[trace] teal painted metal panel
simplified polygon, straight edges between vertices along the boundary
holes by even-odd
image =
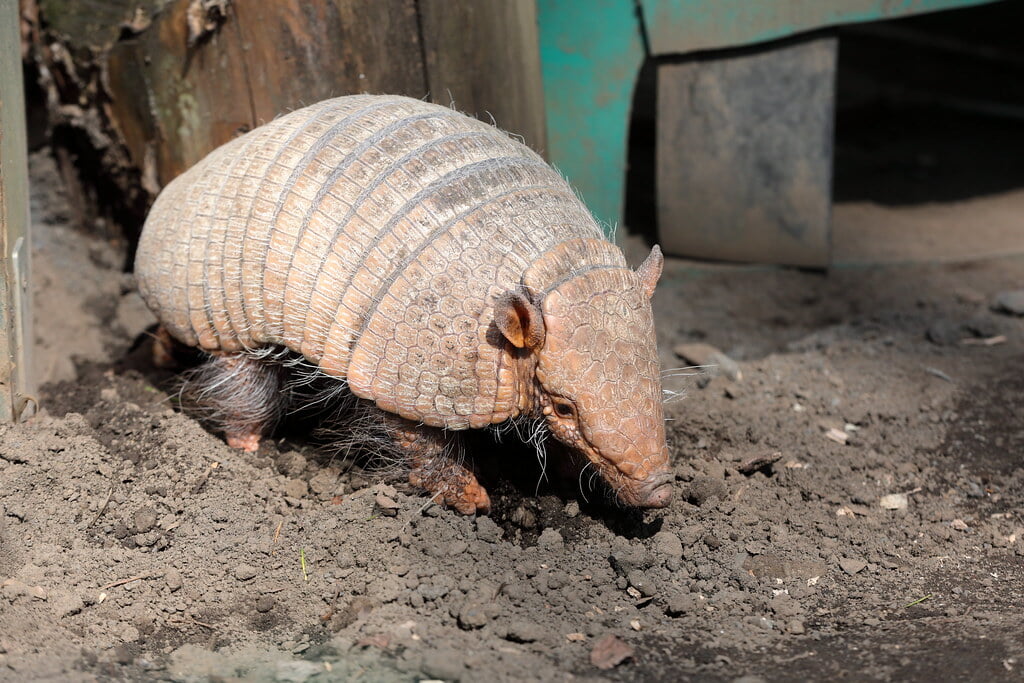
[[[991,3],[997,0],[639,0],[643,10],[651,51],[653,55],[674,54],[717,48],[737,46],[781,38],[800,32],[832,25],[888,19],[922,13]]]
[[[636,6],[632,0],[591,0],[584,2],[557,0],[538,0],[539,34],[548,134],[549,157],[582,196],[595,216],[610,229],[622,218],[627,137],[633,89],[645,54]]]
[[[548,132],[548,157],[579,191],[596,217],[610,230],[623,217],[627,135],[633,90],[645,53],[643,30],[637,12],[638,2],[643,11],[648,44],[652,54],[670,54],[755,43],[831,25],[905,16],[912,14],[984,4],[1000,0],[537,0],[540,48]]]

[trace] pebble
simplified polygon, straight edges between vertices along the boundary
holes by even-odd
[[[697,608],[697,598],[690,594],[678,593],[670,598],[667,602],[665,611],[668,616],[676,617],[694,613]]]
[[[285,496],[293,498],[300,499],[306,496],[308,492],[308,486],[306,482],[300,479],[290,479],[285,485],[283,491]]]
[[[398,503],[392,498],[382,493],[378,493],[375,497],[375,503],[381,514],[385,516],[393,517],[397,515],[399,507]]]
[[[165,573],[164,580],[170,592],[175,592],[182,588],[183,582],[181,573],[176,569],[170,569]]]
[[[490,517],[478,517],[476,521],[477,535],[480,540],[490,543],[496,543],[501,540],[504,532]]]
[[[997,311],[1014,315],[1024,316],[1024,289],[1018,290],[1009,290],[997,293],[993,301],[992,308]]]
[[[656,592],[654,582],[643,572],[639,570],[631,570],[627,576],[627,580],[632,587],[639,591],[642,596],[646,597],[650,597],[654,596]]]
[[[634,651],[630,645],[613,634],[607,634],[596,641],[591,651],[590,658],[591,663],[596,667],[603,670],[611,669],[624,661],[633,657]]]
[[[564,541],[560,532],[556,529],[550,528],[546,528],[541,533],[538,539],[538,546],[542,548],[551,549],[558,549],[564,547]]]
[[[883,509],[892,510],[900,510],[908,508],[908,498],[906,494],[900,493],[895,494],[890,494],[880,497],[879,504]]]
[[[710,501],[724,497],[727,493],[727,489],[725,483],[717,478],[701,476],[696,478],[691,484],[686,494],[686,499],[694,505],[701,506]]]
[[[472,602],[463,606],[458,615],[458,623],[461,628],[465,630],[469,630],[481,628],[488,622],[488,618],[483,606],[478,603]]]
[[[266,613],[272,610],[275,604],[275,599],[270,595],[262,595],[256,600],[255,607],[258,613]]]
[[[860,560],[845,558],[839,561],[840,568],[846,573],[850,575],[854,575],[861,571],[867,566],[866,562]]]
[[[237,580],[244,581],[250,580],[257,575],[258,571],[255,567],[247,564],[240,564],[233,569],[232,573]]]
[[[660,531],[653,536],[652,543],[653,551],[657,554],[664,557],[678,559],[682,557],[683,551],[683,547],[682,543],[677,535],[668,531]]]

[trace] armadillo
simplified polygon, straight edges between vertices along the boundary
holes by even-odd
[[[254,450],[281,414],[282,391],[266,350],[287,349],[379,413],[410,466],[409,480],[465,514],[487,510],[491,501],[470,467],[451,455],[462,430],[487,428],[521,418],[536,418],[550,434],[592,465],[623,505],[661,508],[670,501],[672,477],[665,437],[658,356],[650,301],[664,261],[656,245],[638,270],[632,270],[564,178],[526,145],[495,127],[445,107],[399,96],[357,95],[331,99],[288,113],[219,147],[164,188],[149,213],[138,245],[135,272],[141,294],[171,339],[210,353],[222,402],[259,388],[256,409],[225,406],[221,427],[230,445]]]

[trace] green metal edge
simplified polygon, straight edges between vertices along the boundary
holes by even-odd
[[[638,0],[643,9],[652,55],[677,54],[709,49],[739,46],[786,37],[799,32],[835,25],[897,18],[910,15],[986,4],[999,0],[811,0],[663,0]]]
[[[583,197],[592,212],[610,236],[622,215],[626,161],[626,148],[633,90],[645,53],[637,7],[632,0],[594,0],[587,2],[538,0],[537,6],[543,83],[547,115],[549,157]]]

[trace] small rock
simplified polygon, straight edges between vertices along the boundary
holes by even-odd
[[[996,295],[992,304],[992,308],[997,311],[1014,315],[1024,316],[1024,289],[1018,290],[1010,290],[1001,292]]]
[[[479,517],[476,519],[477,537],[481,540],[490,543],[496,543],[501,540],[504,531],[489,517]]]
[[[309,484],[310,489],[318,495],[326,495],[334,493],[336,490],[338,479],[338,472],[331,468],[326,468],[321,470],[310,479]]]
[[[461,628],[465,630],[469,630],[481,628],[488,623],[488,618],[483,606],[477,603],[472,602],[463,606],[458,615],[458,623]]]
[[[550,528],[546,528],[541,533],[538,539],[538,546],[542,548],[551,549],[556,549],[564,547],[564,541],[560,532],[556,529]]]
[[[631,646],[613,634],[607,634],[596,641],[590,655],[590,661],[596,667],[603,670],[611,669],[634,656],[634,651]]]
[[[676,617],[691,613],[695,611],[697,607],[697,598],[690,594],[678,593],[667,600],[665,611],[668,616]]]
[[[580,507],[578,501],[571,501],[565,505],[565,513],[568,518],[573,518],[579,515],[580,511]]]
[[[683,547],[682,543],[677,535],[668,531],[660,531],[654,535],[652,542],[652,548],[655,553],[663,557],[679,559],[683,554]]]
[[[693,343],[689,344],[679,344],[673,347],[673,353],[695,366],[712,366],[706,368],[709,376],[722,375],[734,381],[742,381],[742,373],[738,364],[718,349],[708,344],[702,343]]]
[[[643,597],[650,597],[654,596],[656,592],[655,587],[651,579],[643,572],[639,570],[632,570],[627,575],[627,580],[631,586],[637,590]]]
[[[543,631],[541,627],[533,622],[523,621],[516,621],[509,624],[506,630],[505,638],[513,642],[524,643],[534,642],[543,638]]]
[[[285,485],[283,491],[284,495],[291,498],[300,499],[306,496],[308,492],[308,486],[306,482],[300,479],[290,479]]]
[[[786,631],[792,634],[796,635],[800,635],[805,633],[805,628],[804,624],[801,620],[797,619],[793,619],[788,621],[786,625]]]
[[[133,522],[137,533],[143,534],[148,532],[156,525],[157,519],[157,513],[152,507],[143,507],[136,511],[133,516]]]
[[[688,502],[698,506],[702,506],[706,503],[713,500],[725,497],[727,490],[725,483],[719,479],[705,476],[701,476],[694,479],[685,495]]]
[[[950,527],[958,531],[967,531],[969,528],[967,524],[963,520],[958,518],[951,521],[950,523]]]
[[[166,584],[170,592],[175,592],[181,588],[183,584],[182,574],[176,569],[170,569],[165,573],[164,578]]]
[[[890,494],[880,497],[879,504],[883,509],[892,510],[900,510],[908,508],[908,498],[906,494],[902,493],[897,493],[895,494]]]
[[[257,575],[258,571],[255,567],[247,564],[240,564],[233,569],[232,573],[237,580],[244,581],[251,580]]]
[[[849,558],[844,558],[839,561],[840,568],[846,573],[851,576],[858,573],[866,567],[867,563],[863,561]]]
[[[270,595],[262,595],[256,600],[255,607],[258,613],[266,613],[272,610],[275,605],[275,599]]]
[[[393,517],[397,515],[399,507],[398,503],[390,497],[379,492],[375,497],[375,504],[382,515],[390,517]]]

